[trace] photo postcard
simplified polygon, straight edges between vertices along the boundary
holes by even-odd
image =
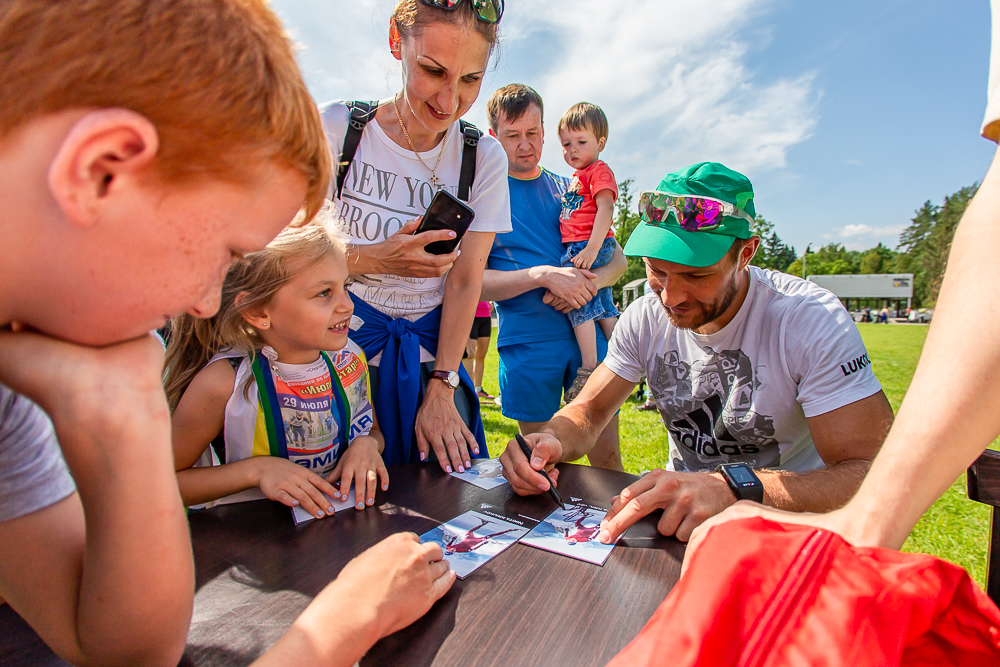
[[[452,472],[451,475],[484,489],[488,490],[508,483],[506,479],[503,475],[503,470],[499,459],[489,459],[474,464],[464,472]]]
[[[526,536],[521,540],[523,544],[599,565],[603,565],[616,544],[603,544],[597,540],[600,529],[600,524],[608,509],[583,503],[580,498],[570,498],[565,510],[557,508]]]
[[[420,536],[421,543],[433,542],[439,544],[444,552],[444,558],[462,579],[515,543],[537,525],[537,521],[493,505],[483,504],[476,510],[470,510]]]
[[[352,486],[347,499],[341,500],[331,498],[325,494],[323,495],[334,509],[336,513],[346,509],[354,508],[355,502],[355,488]],[[317,519],[318,518],[310,514],[299,505],[295,505],[292,509],[293,518],[296,525]],[[325,513],[327,509],[321,508]]]

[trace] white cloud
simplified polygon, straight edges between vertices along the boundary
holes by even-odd
[[[663,174],[701,160],[720,161],[749,175],[785,169],[789,148],[810,138],[817,122],[818,94],[809,71],[788,79],[761,81],[746,64],[747,51],[766,46],[760,29],[749,35],[745,26],[756,26],[771,0],[636,0],[626,5],[598,0],[548,0],[540,2],[510,4],[504,17],[502,57],[495,72],[486,79],[480,99],[467,118],[485,128],[484,102],[495,88],[515,81],[534,86],[545,99],[549,134],[543,164],[563,174],[571,170],[562,160],[555,133],[558,116],[572,104],[585,99],[600,105],[608,115],[611,128],[608,147],[603,156],[620,178],[635,177],[639,188],[654,187]],[[300,59],[310,88],[317,99],[373,99],[393,93],[400,85],[398,66],[388,53],[386,28],[393,0],[367,0],[333,3],[328,0],[273,0],[273,5],[305,47]]]
[[[854,237],[875,238],[896,236],[902,232],[906,227],[906,225],[890,225],[875,227],[865,224],[852,224],[835,230],[840,238],[850,238]]]

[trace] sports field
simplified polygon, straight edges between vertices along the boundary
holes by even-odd
[[[964,475],[923,517],[904,547],[905,551],[930,553],[965,567],[980,584],[984,584],[988,532],[989,510],[986,506],[967,500]],[[894,410],[898,408],[912,378],[927,331],[927,326],[859,324],[859,329],[868,348],[874,369]],[[666,461],[667,435],[657,413],[631,410],[637,402],[630,399],[621,412],[621,447],[625,469],[632,473],[659,467]],[[490,452],[497,456],[516,431],[516,423],[503,417],[495,406],[484,404],[483,415]],[[492,395],[497,393],[497,357],[494,346],[487,358],[484,386]]]

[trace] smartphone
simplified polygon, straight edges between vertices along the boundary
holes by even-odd
[[[439,255],[447,254],[453,252],[475,218],[475,211],[463,202],[444,190],[439,190],[435,195],[423,216],[420,224],[415,233],[419,234],[430,230],[450,230],[456,233],[457,238],[429,243],[424,247],[428,253]]]

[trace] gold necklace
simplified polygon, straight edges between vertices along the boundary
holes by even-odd
[[[440,189],[439,180],[436,175],[436,171],[441,162],[447,142],[447,132],[446,132],[435,166],[432,168],[428,166],[414,146],[402,120],[397,104],[397,97],[394,97],[393,102],[394,109],[399,123],[403,133],[412,151],[414,152],[418,159],[431,173],[430,183],[435,190]]]

